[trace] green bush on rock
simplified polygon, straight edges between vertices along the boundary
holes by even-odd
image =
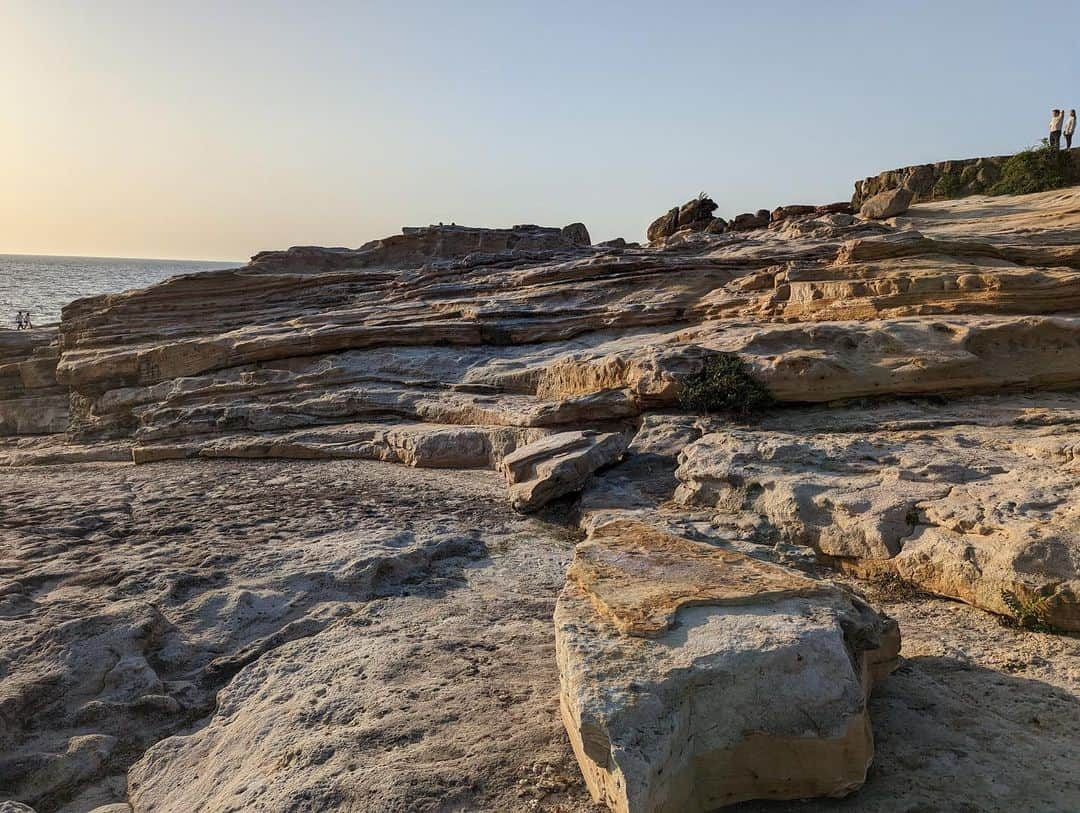
[[[961,196],[963,189],[963,184],[960,176],[954,173],[945,173],[937,181],[932,192],[934,199],[943,198],[947,199]]]
[[[738,355],[730,353],[718,353],[707,358],[701,369],[683,379],[679,402],[688,410],[700,412],[725,414],[744,419],[752,417],[773,404],[774,400],[768,390],[751,375],[746,365]]]
[[[990,189],[991,195],[1014,195],[1035,193],[1064,187],[1072,184],[1069,159],[1064,151],[1051,149],[1049,145],[1044,139],[1042,145],[1020,152],[1010,157],[1002,166],[1001,178]]]

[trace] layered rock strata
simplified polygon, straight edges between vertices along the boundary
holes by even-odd
[[[29,330],[0,330],[0,435],[28,435],[58,433],[66,431],[68,424],[68,390],[57,382],[56,369],[59,352],[55,330],[48,328],[37,328]]]
[[[852,203],[856,210],[872,197],[884,191],[905,188],[911,191],[916,202],[947,199],[986,193],[1001,177],[1003,165],[1013,156],[999,156],[972,158],[909,166],[883,172],[856,182]],[[1080,180],[1080,148],[1064,151],[1073,183]]]
[[[58,333],[0,334],[0,460],[10,465],[127,459],[139,462],[217,458],[372,459],[423,467],[500,469],[516,506],[525,511],[578,491],[582,543],[559,602],[557,631],[566,723],[592,791],[614,809],[701,809],[742,799],[844,794],[859,786],[872,754],[865,693],[896,652],[888,621],[823,578],[822,565],[877,580],[884,576],[985,608],[1065,629],[1078,629],[1074,413],[1080,374],[1080,190],[921,204],[880,222],[835,207],[783,207],[719,229],[705,198],[674,210],[653,246],[590,246],[582,229],[427,227],[351,249],[297,248],[257,255],[246,268],[176,278],[143,290],[79,300],[66,308]],[[70,631],[75,642],[101,635],[136,660],[132,673],[87,673],[107,688],[64,701],[46,680],[9,708],[31,708],[38,691],[63,714],[63,733],[20,742],[13,787],[51,812],[67,798],[42,764],[67,764],[88,783],[123,767],[126,754],[211,712],[209,697],[225,683],[201,678],[190,698],[182,684],[208,662],[181,652],[158,670],[162,642],[174,635],[149,603]],[[736,353],[780,404],[752,427],[678,413],[681,382],[714,353]],[[160,804],[170,764],[197,767],[227,727],[223,721],[187,752],[177,741],[151,750],[129,796],[140,810]],[[56,533],[123,535],[131,500],[119,499],[114,511],[63,531],[43,524],[40,551],[49,551]],[[24,584],[16,562],[2,593],[31,615],[45,571]],[[128,721],[153,712],[167,721],[126,740],[123,726],[96,726],[114,702]],[[157,531],[185,536],[197,531],[162,520]],[[247,662],[229,646],[228,671]],[[759,702],[777,684],[788,693]],[[260,767],[284,757],[270,749]]]

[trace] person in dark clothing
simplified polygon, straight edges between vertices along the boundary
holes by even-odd
[[[1071,149],[1072,140],[1076,124],[1076,113],[1075,109],[1071,109],[1064,126],[1063,133],[1066,143],[1066,149]]]

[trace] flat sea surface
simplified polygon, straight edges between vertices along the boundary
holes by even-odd
[[[17,310],[29,310],[35,326],[59,321],[61,308],[74,299],[144,287],[173,276],[216,269],[241,267],[245,261],[224,261],[220,262],[27,255],[0,255],[0,327],[14,328]]]

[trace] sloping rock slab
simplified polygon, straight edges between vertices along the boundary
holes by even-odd
[[[587,430],[554,434],[520,448],[503,458],[499,466],[508,483],[511,503],[516,510],[532,511],[563,495],[579,490],[594,471],[619,459],[625,451],[628,444],[628,437],[622,432],[603,433]]]
[[[833,588],[800,575],[769,566],[734,551],[693,544],[649,526],[621,521],[604,525],[587,541],[578,546],[567,576],[587,592],[599,613],[608,618],[624,634],[653,638],[673,627],[678,610],[687,606],[749,604],[800,596],[828,595]]]
[[[862,785],[873,754],[873,740],[865,701],[873,681],[892,670],[900,645],[896,626],[841,589],[818,583],[773,564],[669,535],[635,521],[622,521],[606,525],[578,550],[554,613],[564,724],[594,799],[617,813],[699,813],[744,800],[844,796]]]
[[[680,504],[715,508],[714,525],[728,524],[758,538],[811,546],[823,560],[861,576],[890,573],[939,595],[955,598],[996,613],[1013,616],[1015,603],[1033,608],[1044,622],[1065,630],[1080,631],[1080,435],[1073,421],[1080,398],[1064,394],[1051,402],[1059,408],[1031,411],[1028,400],[972,401],[962,413],[967,424],[950,425],[950,412],[927,405],[895,429],[873,411],[848,410],[848,427],[837,421],[830,432],[810,415],[787,414],[784,426],[709,433],[683,450],[676,476],[682,482],[674,497]],[[1014,424],[1000,425],[1000,414],[1013,402]]]

